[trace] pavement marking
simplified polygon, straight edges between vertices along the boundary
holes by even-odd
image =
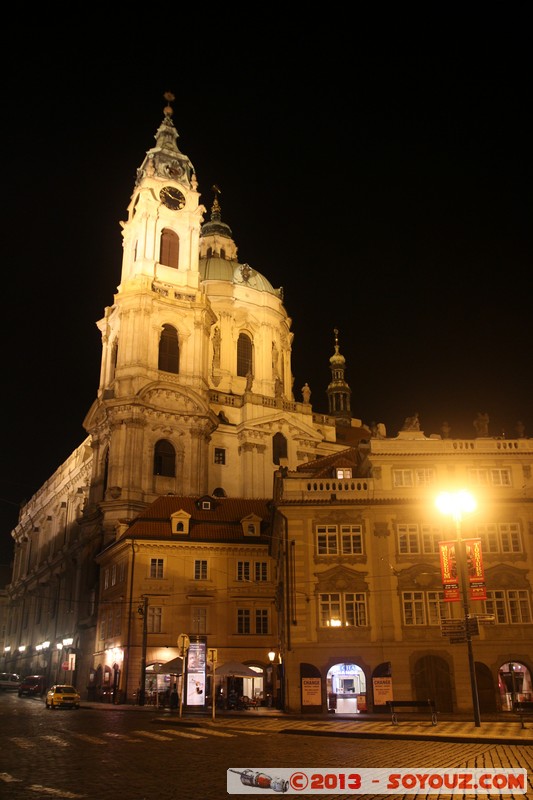
[[[69,736],[75,737],[83,741],[96,744],[101,744],[103,743],[100,737],[93,736],[77,732],[71,732]]]
[[[21,782],[22,782],[22,779],[18,779],[8,773],[3,772],[5,773],[0,773],[0,780],[1,780],[6,783]]]
[[[122,734],[114,732],[103,732],[102,735],[106,737],[111,738],[129,743],[133,743],[142,741],[139,739],[133,738],[126,734]]]
[[[197,728],[193,727],[192,729],[193,731],[203,733],[205,736],[206,732],[209,736],[215,736],[229,738],[235,738],[236,734],[235,733],[231,733],[220,731],[216,731],[212,729],[201,728]],[[170,732],[171,731],[165,731]]]
[[[135,731],[135,735],[148,738],[159,741],[171,741],[170,737],[147,731]]]
[[[48,742],[63,748],[67,748],[70,746],[69,742],[65,739],[56,735],[52,735],[42,734],[41,738]]]
[[[206,739],[209,737],[206,735],[200,735],[180,730],[167,731],[174,736],[185,738],[196,739],[196,740],[201,739]],[[166,740],[170,740],[170,738],[165,736]]]
[[[17,746],[23,749],[32,749],[36,746],[35,744],[35,740],[29,741],[23,738],[19,737],[10,737],[9,740],[10,741]]]
[[[81,795],[49,787],[45,787],[40,785],[30,785],[27,790],[34,792],[38,792],[42,795],[45,794],[51,796],[63,798],[67,798],[71,800],[75,800],[87,797],[85,794]]]

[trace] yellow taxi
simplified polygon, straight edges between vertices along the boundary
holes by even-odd
[[[62,684],[58,684],[51,687],[46,694],[45,701],[46,708],[54,709],[57,708],[80,708],[80,696],[76,689],[71,685]]]

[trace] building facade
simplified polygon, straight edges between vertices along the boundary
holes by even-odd
[[[274,494],[276,516],[273,543],[284,600],[279,621],[287,710],[331,711],[386,710],[386,699],[433,699],[441,712],[472,712],[475,707],[468,649],[466,624],[473,654],[480,713],[511,709],[514,701],[532,699],[533,647],[532,582],[533,570],[532,441],[477,438],[465,441],[426,436],[418,430],[404,430],[394,438],[373,438],[355,448],[276,475]],[[442,559],[445,548],[456,548],[458,536],[472,544],[479,543],[477,600],[469,598],[466,612],[460,585],[449,600]],[[477,500],[477,511],[462,516],[459,532],[453,519],[438,512],[435,502],[440,492],[466,488]]]

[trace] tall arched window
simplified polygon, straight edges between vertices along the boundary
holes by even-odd
[[[250,373],[252,373],[252,342],[250,338],[247,334],[241,333],[239,336],[237,344],[237,376],[245,377]]]
[[[179,238],[175,232],[169,229],[163,229],[161,234],[160,253],[160,264],[178,269],[179,259]]]
[[[179,343],[177,330],[172,326],[168,324],[164,324],[161,333],[159,345],[159,350],[158,369],[164,371],[177,374],[179,371]]]
[[[287,442],[286,438],[282,433],[278,432],[273,437],[272,443],[273,447],[273,464],[280,465],[280,459],[287,459]]]
[[[175,450],[172,444],[166,440],[160,440],[155,444],[154,453],[154,475],[157,475],[169,477],[175,477],[175,467],[176,457]]]

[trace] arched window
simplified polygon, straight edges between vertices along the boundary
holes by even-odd
[[[246,377],[249,373],[252,374],[252,342],[250,338],[247,334],[241,333],[239,336],[237,344],[237,376]]]
[[[172,444],[166,440],[159,440],[156,444],[154,450],[154,475],[157,475],[169,477],[175,477],[175,465],[176,457],[175,450]]]
[[[286,459],[287,457],[287,441],[285,437],[282,433],[278,432],[273,437],[272,443],[273,445],[273,463],[279,466],[281,458]]]
[[[164,371],[177,374],[179,371],[179,344],[177,331],[172,325],[164,324],[161,333],[159,345],[159,350],[158,369]]]
[[[169,229],[163,229],[161,234],[160,255],[160,264],[178,269],[179,257],[179,238],[175,232]]]

